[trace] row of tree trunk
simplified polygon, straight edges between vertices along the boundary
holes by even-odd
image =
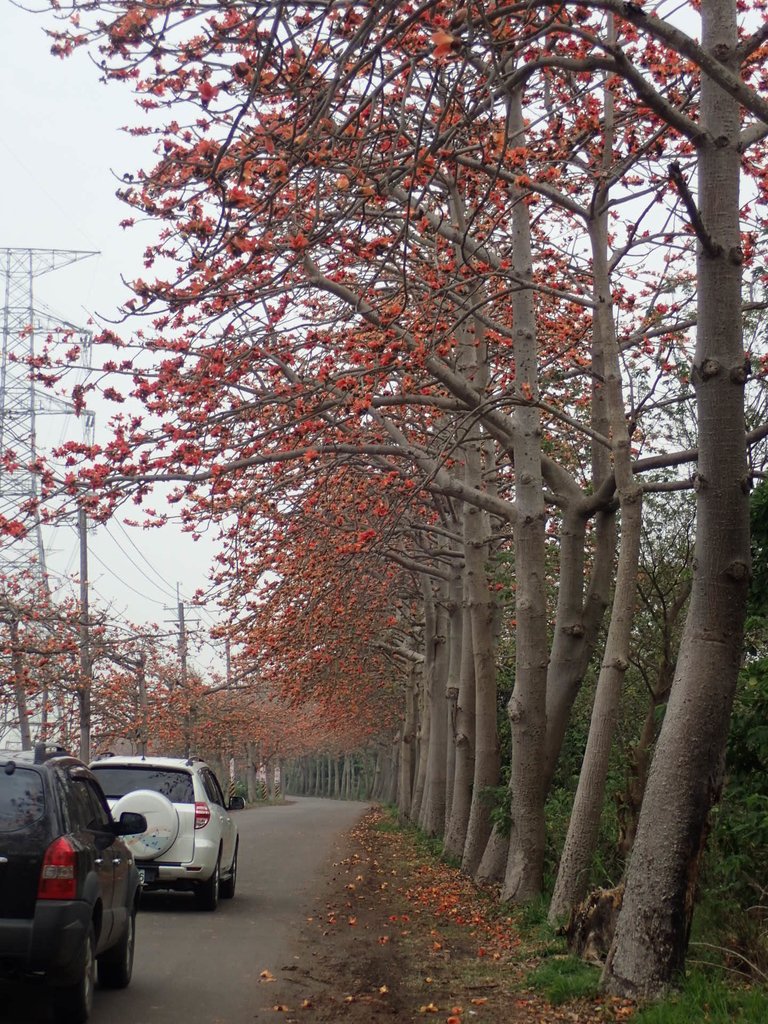
[[[395,802],[397,778],[394,758],[397,752],[380,748],[372,753],[365,752],[357,754],[304,756],[288,763],[285,773],[285,791],[293,795],[364,801],[372,800],[390,804]]]

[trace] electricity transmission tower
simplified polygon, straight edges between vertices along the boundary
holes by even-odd
[[[33,506],[38,495],[38,477],[33,467],[38,454],[40,417],[73,414],[73,406],[65,400],[40,390],[30,378],[29,360],[39,354],[40,339],[59,333],[65,334],[70,342],[73,335],[79,338],[84,369],[90,358],[90,333],[38,308],[35,303],[35,282],[40,277],[98,253],[83,251],[25,248],[0,248],[0,269],[4,286],[2,350],[0,354],[0,516],[10,521],[17,519],[22,509]],[[24,538],[0,539],[0,573],[7,577],[28,574],[45,586],[46,560],[40,518],[35,515],[24,523],[29,530]],[[85,411],[82,415],[88,441],[93,432],[93,414]]]

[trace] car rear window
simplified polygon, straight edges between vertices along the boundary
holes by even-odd
[[[174,803],[194,803],[194,793],[191,775],[183,770],[155,768],[129,765],[121,766],[106,766],[92,765],[91,769],[99,781],[107,797],[118,798],[136,790],[151,790],[161,794]]]
[[[42,779],[36,771],[20,767],[8,763],[0,769],[0,832],[10,832],[25,828],[40,820],[43,816],[45,805]]]

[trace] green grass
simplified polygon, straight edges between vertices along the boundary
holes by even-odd
[[[402,827],[394,816],[383,816],[375,822],[374,829],[375,831],[383,833],[399,833],[403,831]]]
[[[418,853],[434,861],[441,861],[459,870],[461,863],[460,858],[445,854],[443,847],[443,838],[436,836],[429,836],[414,824],[400,821],[397,812],[397,808],[388,805],[382,808],[383,814],[374,826],[375,831],[394,834],[399,833],[410,838],[413,842]]]
[[[442,838],[428,835],[417,827],[414,827],[410,834],[417,849],[423,854],[425,854],[436,861],[442,860],[443,843]]]
[[[547,919],[549,900],[545,894],[539,898],[522,905],[512,907],[508,904],[499,904],[499,911],[505,914],[510,913],[528,956],[535,957],[563,957],[568,951],[565,939],[549,924]]]
[[[768,1020],[768,991],[764,988],[753,988],[730,986],[701,972],[691,972],[686,979],[681,992],[671,995],[666,1001],[640,1009],[633,1019],[634,1024],[731,1024],[736,1021],[742,1024],[765,1024]]]
[[[549,898],[545,893],[526,903],[514,907],[513,910],[516,922],[522,931],[538,933],[542,928],[552,935],[552,929],[547,920],[549,902]],[[506,910],[511,909],[507,905]]]
[[[592,999],[598,995],[601,970],[599,968],[588,964],[573,956],[561,954],[549,957],[534,970],[529,973],[526,979],[528,985],[540,992],[553,1005],[559,1005],[580,998]]]
[[[768,1024],[768,989],[730,984],[699,971],[694,971],[686,978],[682,990],[672,994],[662,1002],[640,1008],[632,1018],[633,1024]],[[552,1005],[560,1005],[579,998],[593,999],[598,996],[601,972],[600,968],[589,965],[574,957],[566,955],[555,955],[547,958],[526,977],[527,984],[545,996]]]
[[[632,1018],[633,1024],[768,1024],[768,987],[750,987],[739,983],[735,975],[692,968],[688,974],[680,991],[671,993],[665,1001],[639,1008]],[[601,969],[568,954],[565,940],[547,923],[548,897],[543,897],[528,904],[513,908],[506,904],[489,903],[488,916],[511,913],[523,941],[526,956],[541,958],[540,964],[526,975],[525,984],[540,993],[553,1005],[561,1005],[577,999],[597,999],[600,994]],[[375,826],[378,832],[401,833],[412,839],[420,857],[443,860],[441,840],[427,836],[416,827],[399,821],[395,807],[384,807],[384,813]],[[723,919],[722,907],[709,907],[705,904],[698,909],[692,953],[699,938],[722,939]],[[473,969],[481,973],[483,984],[487,983],[488,965],[473,964]],[[708,950],[707,956],[717,969],[717,950]],[[468,970],[465,984],[472,980]]]

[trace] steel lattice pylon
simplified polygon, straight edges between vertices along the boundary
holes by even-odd
[[[61,330],[79,335],[85,360],[89,358],[91,334],[48,313],[43,314],[35,308],[34,284],[36,278],[98,253],[83,251],[24,248],[0,248],[0,259],[4,288],[2,351],[0,355],[0,515],[11,521],[17,518],[22,507],[36,498],[38,491],[37,475],[31,469],[38,454],[38,416],[73,414],[73,407],[65,401],[42,391],[30,380],[28,360],[38,354],[35,340]],[[44,586],[46,572],[44,543],[39,519],[35,518],[25,539],[0,540],[0,572],[7,577],[31,572]],[[93,433],[93,413],[84,413],[83,420],[88,433]],[[14,461],[16,468],[10,473],[6,467],[6,460]]]

